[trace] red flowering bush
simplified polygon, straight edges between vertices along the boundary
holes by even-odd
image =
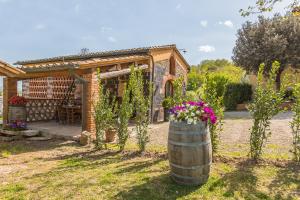
[[[27,102],[27,101],[24,97],[15,95],[16,96],[11,97],[8,102],[10,104],[8,105],[19,106],[25,106]]]

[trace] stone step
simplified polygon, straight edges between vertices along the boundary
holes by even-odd
[[[53,139],[52,137],[36,136],[38,137],[28,137],[27,140],[32,141],[47,141]]]
[[[10,137],[4,136],[0,136],[0,141],[3,142],[9,142],[22,139],[22,137],[18,136],[8,136]]]

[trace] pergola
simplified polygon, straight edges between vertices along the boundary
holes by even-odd
[[[93,121],[93,103],[97,95],[98,89],[97,84],[97,68],[107,67],[105,71],[101,72],[100,79],[109,79],[129,74],[130,72],[129,66],[133,65],[141,69],[149,71],[149,57],[146,55],[130,55],[126,56],[109,58],[94,58],[82,60],[67,61],[61,60],[61,61],[41,63],[35,63],[28,65],[22,65],[18,67],[14,67],[7,63],[2,61],[0,63],[0,75],[4,76],[3,93],[3,122],[4,124],[8,122],[8,99],[17,94],[17,82],[23,80],[50,77],[57,77],[68,76],[73,78],[82,84],[82,131],[94,132],[95,128]],[[124,64],[128,65],[124,69]]]

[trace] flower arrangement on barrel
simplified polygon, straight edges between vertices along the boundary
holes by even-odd
[[[15,130],[25,130],[27,127],[26,118],[26,105],[27,101],[24,97],[16,95],[12,97],[11,97],[8,102],[9,106],[9,114],[7,128]]]
[[[189,102],[185,102],[180,105],[174,107],[170,109],[170,113],[171,115],[170,117],[171,121],[186,121],[188,125],[189,124],[195,124],[199,121],[207,122],[209,119],[212,124],[216,124],[217,119],[216,115],[214,113],[213,109],[206,104],[202,101],[196,102],[191,101]]]
[[[168,153],[171,172],[171,178],[177,183],[185,185],[203,185],[208,179],[210,171],[210,167],[212,160],[212,151],[211,140],[208,123],[216,124],[217,118],[212,108],[203,101],[195,102],[189,101],[191,102],[185,102],[170,109],[170,122],[168,140]]]

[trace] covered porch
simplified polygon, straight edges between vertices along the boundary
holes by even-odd
[[[98,86],[97,88],[98,81],[97,68],[101,67],[101,71],[100,78],[102,79],[106,89],[110,90],[112,94],[116,95],[118,101],[122,101],[122,91],[128,80],[130,72],[130,66],[134,65],[136,67],[146,71],[148,78],[150,78],[149,65],[148,60],[144,57],[137,58],[136,57],[120,59],[117,61],[106,63],[101,63],[103,60],[83,61],[59,62],[48,64],[37,64],[23,65],[18,68],[11,66],[7,63],[0,65],[0,72],[4,71],[1,75],[5,77],[3,80],[4,84],[3,93],[3,124],[9,124],[8,114],[9,110],[8,100],[13,96],[18,94],[17,82],[22,80],[22,94],[27,100],[26,108],[28,128],[38,130],[57,138],[77,140],[83,131],[87,131],[91,133],[95,133],[95,126],[93,120],[93,103],[97,99]],[[60,109],[64,107],[66,108],[70,107],[78,106],[81,114],[79,120],[70,122],[61,120],[61,116]],[[59,84],[63,78],[63,85]]]

